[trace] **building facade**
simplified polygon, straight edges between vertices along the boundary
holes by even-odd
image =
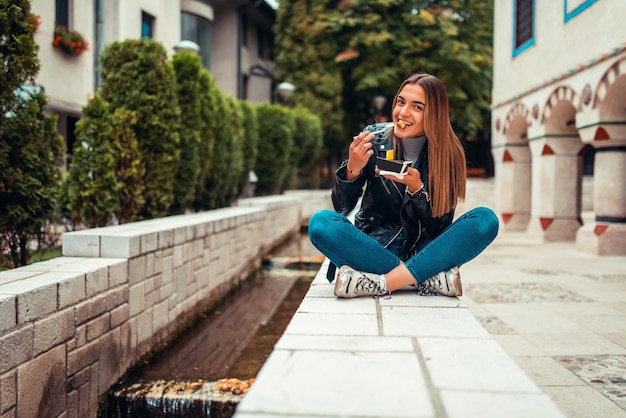
[[[608,0],[503,0],[494,2],[494,60],[492,100],[492,148],[495,164],[496,192],[496,209],[506,230],[526,231],[545,241],[573,241],[578,250],[600,255],[626,255],[626,30],[622,22],[626,21],[626,3]],[[582,188],[583,176],[593,175],[592,199],[593,219],[582,222]]]
[[[197,45],[204,66],[213,74],[217,85],[223,93],[253,102],[274,102],[276,81],[273,72],[272,46],[273,42],[272,29],[276,14],[277,2],[267,0],[57,0],[32,0],[32,12],[39,16],[41,24],[34,38],[38,44],[41,69],[35,82],[44,88],[48,98],[47,112],[59,115],[58,130],[65,138],[70,152],[74,137],[74,128],[82,113],[82,109],[97,90],[101,82],[99,57],[106,45],[116,41],[148,37],[160,42],[171,55],[182,41],[191,41]],[[78,55],[69,55],[52,44],[56,26],[63,26],[80,33],[88,44],[88,49]]]

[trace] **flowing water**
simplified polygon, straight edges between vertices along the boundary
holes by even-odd
[[[243,397],[299,306],[323,260],[323,256],[312,246],[306,234],[298,234],[279,247],[276,251],[264,258],[263,269],[256,275],[247,280],[209,313],[168,347],[155,355],[136,376],[130,377],[123,383],[111,389],[105,406],[100,411],[99,418],[206,417],[232,417],[239,401]]]

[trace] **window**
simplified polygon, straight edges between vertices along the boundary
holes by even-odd
[[[181,40],[187,40],[195,42],[199,47],[203,66],[208,69],[210,68],[211,38],[211,22],[203,17],[189,13],[183,12],[181,15]]]
[[[149,14],[142,11],[141,18],[141,38],[153,38],[154,32],[154,25],[155,17]]]
[[[513,58],[534,44],[534,0],[514,0],[514,13],[513,20],[514,24],[513,29]]]
[[[69,0],[55,0],[55,26],[62,26],[69,27]]]
[[[564,0],[564,23],[566,23],[581,13],[596,2],[598,0],[587,0],[572,2],[572,0]],[[577,5],[572,5],[572,3],[577,3]]]

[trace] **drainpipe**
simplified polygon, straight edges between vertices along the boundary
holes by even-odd
[[[95,0],[95,18],[94,41],[94,92],[97,91],[102,82],[101,77],[101,70],[100,53],[102,52],[103,42],[102,35],[103,37],[103,4],[105,0]]]

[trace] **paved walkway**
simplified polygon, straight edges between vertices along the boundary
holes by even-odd
[[[599,257],[577,251],[573,243],[541,243],[524,232],[506,232],[500,234],[481,256],[461,268],[465,294],[460,299],[490,333],[542,390],[552,398],[568,417],[577,418],[600,417],[626,417],[626,257],[605,256]],[[487,202],[491,201],[493,182],[471,182],[469,192],[475,196],[467,205],[474,206],[477,198]],[[594,215],[587,211],[583,217],[588,220]],[[590,194],[588,189],[584,194],[584,199]]]
[[[502,233],[485,252],[461,269],[465,294],[461,298],[419,297],[412,291],[397,291],[391,298],[339,300],[332,296],[332,287],[320,273],[290,324],[237,410],[236,418],[293,416],[304,417],[524,417],[626,417],[626,257],[598,257],[577,252],[573,243],[540,243],[524,233]],[[465,209],[476,206],[476,201],[489,207],[493,196],[493,181],[471,182],[469,192],[473,199],[464,204]]]

